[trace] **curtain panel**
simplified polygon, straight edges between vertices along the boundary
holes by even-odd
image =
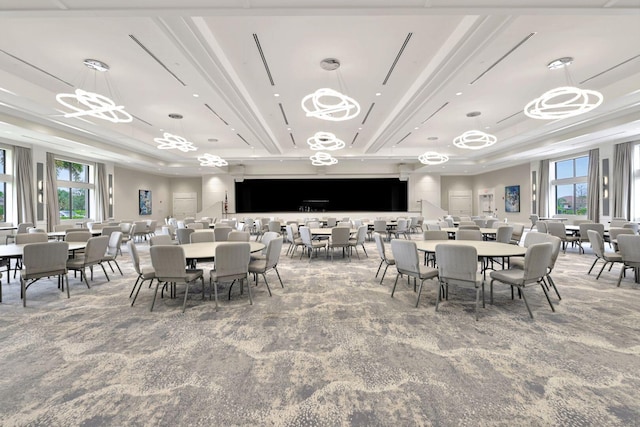
[[[14,149],[14,157],[15,179],[17,207],[17,219],[18,223],[22,223],[27,222],[35,224],[35,196],[31,149],[17,146]]]
[[[617,217],[629,219],[631,211],[631,201],[633,149],[633,142],[626,142],[628,143],[616,144],[614,148],[613,170],[611,175],[613,210],[613,218]]]
[[[108,219],[108,202],[109,198],[108,189],[107,177],[105,164],[101,163],[97,163],[97,174],[96,199],[97,221],[104,221]]]
[[[588,189],[587,204],[588,219],[589,219],[596,223],[600,222],[600,177],[599,168],[600,164],[599,159],[599,149],[593,149],[589,151]]]
[[[47,152],[46,157],[46,209],[47,231],[55,231],[55,226],[60,223],[59,212],[59,203],[57,189],[57,172],[54,154]]]
[[[538,215],[541,217],[550,217],[548,208],[549,202],[549,160],[540,160],[539,171],[538,196]]]

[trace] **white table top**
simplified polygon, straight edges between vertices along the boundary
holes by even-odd
[[[22,257],[23,253],[23,249],[26,244],[10,244],[6,245],[0,245],[0,258],[17,258]],[[86,248],[86,242],[69,242],[69,251],[73,251]]]
[[[63,241],[66,236],[67,232],[68,231],[56,231],[52,232],[47,232],[48,237],[51,238],[62,239]],[[92,235],[93,236],[97,236],[101,235],[101,230],[97,230],[91,231],[86,228],[81,229],[79,228],[75,228],[71,230],[80,231],[89,231]]]
[[[526,248],[516,245],[489,241],[447,240],[428,240],[426,241],[416,241],[417,249],[420,251],[434,253],[435,249],[438,244],[448,244],[472,246],[476,248],[479,257],[501,257],[524,256],[526,252]]]
[[[491,234],[496,234],[498,229],[494,228],[480,228],[480,232],[484,235]],[[455,234],[460,229],[456,227],[445,227],[440,229],[447,232]]]
[[[229,242],[201,242],[197,243],[192,243],[180,245],[184,250],[186,259],[196,259],[215,258],[215,248],[220,244],[231,243]],[[260,242],[250,241],[250,248],[250,252],[257,252],[263,250],[266,245]]]

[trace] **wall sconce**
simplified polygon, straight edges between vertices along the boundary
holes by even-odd
[[[44,220],[44,167],[43,163],[37,163],[36,166],[37,192],[36,214],[36,218],[39,222]]]
[[[108,214],[109,218],[113,218],[113,175],[109,173],[108,178],[108,191],[109,195],[108,204]]]
[[[603,159],[602,162],[602,212],[603,216],[609,216],[610,214],[609,207],[610,209],[609,196],[609,159]]]
[[[532,213],[536,214],[537,210],[537,205],[536,201],[537,195],[537,186],[536,182],[537,178],[537,174],[536,171],[532,171],[531,179],[532,185]]]

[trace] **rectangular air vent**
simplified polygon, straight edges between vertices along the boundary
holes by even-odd
[[[164,69],[173,77],[184,86],[188,86],[173,72],[156,56],[143,44],[133,35],[131,34],[128,36],[141,48],[153,59]]]
[[[253,37],[255,42],[266,72],[268,78],[270,82],[271,86],[275,86],[275,84],[263,51],[258,37],[254,32]]]
[[[382,85],[386,85],[399,60],[403,53],[403,52],[408,44],[413,33],[410,32],[405,39],[392,64],[382,84]]]
[[[516,50],[520,47],[532,37],[537,33],[532,32],[523,39],[491,65],[478,76],[468,84],[472,85],[481,78],[501,62],[504,60]]]

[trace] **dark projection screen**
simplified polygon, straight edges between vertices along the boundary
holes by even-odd
[[[236,205],[236,213],[251,212],[295,212],[352,211],[406,211],[408,194],[407,183],[396,178],[386,179],[280,179],[246,180],[235,183]]]

